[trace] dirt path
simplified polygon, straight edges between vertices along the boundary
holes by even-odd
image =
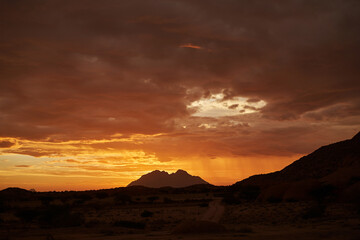
[[[199,220],[205,221],[218,222],[221,218],[224,212],[225,208],[221,203],[221,199],[215,199],[215,200],[209,203],[209,206],[207,211],[201,216]]]

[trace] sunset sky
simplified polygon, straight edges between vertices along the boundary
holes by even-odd
[[[144,1],[99,0],[51,1],[0,0],[0,189],[11,187],[33,188],[40,191],[98,189],[124,186],[147,172],[158,169],[172,172],[183,169],[215,185],[228,185],[254,174],[276,171],[323,145],[350,138],[360,130],[360,1],[326,0],[313,1],[293,0],[284,1],[212,0],[164,0]]]

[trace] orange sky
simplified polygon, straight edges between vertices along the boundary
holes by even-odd
[[[156,169],[172,172],[181,168],[216,185],[231,184],[251,175],[279,170],[293,161],[323,145],[353,137],[360,129],[360,71],[358,66],[360,53],[360,3],[356,1],[319,1],[312,3],[305,1],[221,1],[142,1],[96,1],[90,0],[65,2],[56,1],[2,1],[0,7],[0,27],[2,34],[0,41],[0,188],[13,187],[34,188],[38,190],[77,190],[106,188],[124,186],[143,174]]]

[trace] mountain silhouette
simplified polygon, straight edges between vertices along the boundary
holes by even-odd
[[[16,199],[18,200],[31,199],[34,194],[33,192],[20,188],[14,187],[10,187],[0,191],[0,199],[3,200],[9,200]]]
[[[142,176],[137,180],[132,182],[127,186],[142,186],[154,188],[165,187],[177,187],[175,188],[185,187],[193,185],[204,184],[209,184],[199,177],[190,175],[186,171],[182,170],[177,170],[177,172],[169,174],[165,171],[156,170]]]
[[[241,181],[235,184],[247,184],[263,186],[268,186],[280,183],[292,182],[313,179],[324,181],[342,181],[349,180],[349,178],[358,178],[360,174],[360,132],[353,137],[354,138],[321,147],[312,153],[297,160],[280,171],[267,174],[255,175]]]

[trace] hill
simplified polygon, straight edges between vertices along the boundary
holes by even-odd
[[[301,158],[279,171],[267,174],[255,175],[234,184],[235,189],[247,186],[255,186],[261,189],[261,193],[258,200],[267,200],[271,199],[284,200],[304,200],[309,199],[315,195],[324,194],[348,201],[352,199],[359,199],[360,181],[360,132],[351,139],[331,144],[320,148],[308,155]]]
[[[360,132],[351,139],[324,146],[318,149],[312,153],[297,160],[280,171],[267,174],[257,175],[252,176],[237,183],[245,184],[268,185],[272,185],[276,183],[298,181],[308,179],[320,179],[336,173],[336,172],[348,170],[360,167]]]
[[[169,174],[165,171],[156,170],[142,176],[137,180],[132,182],[127,186],[142,186],[154,188],[167,187],[172,187],[179,188],[184,187],[201,184],[209,184],[199,177],[190,175],[186,171],[182,170],[178,170],[177,172]]]

